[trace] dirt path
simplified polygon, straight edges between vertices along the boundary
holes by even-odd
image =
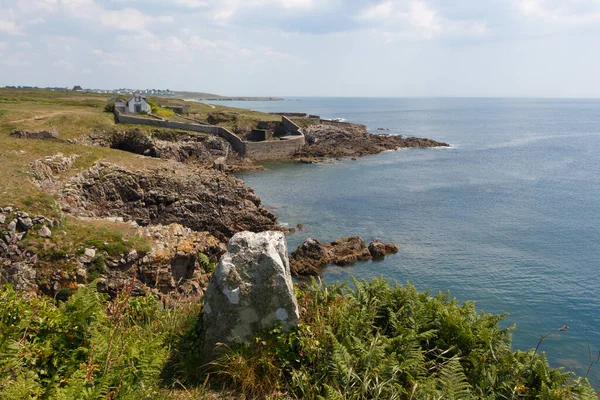
[[[46,118],[51,117],[65,113],[64,111],[59,111],[61,112],[55,112],[44,114],[37,115],[33,117],[23,119],[8,121],[10,123],[19,123],[27,121],[41,120]]]

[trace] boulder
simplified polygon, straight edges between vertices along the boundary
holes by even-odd
[[[290,273],[285,236],[282,232],[271,231],[256,233],[245,231],[234,235],[228,244],[227,251],[215,271],[205,295],[204,325],[205,329],[205,354],[208,359],[214,358],[219,343],[230,345],[247,341],[259,330],[272,327],[279,323],[286,332],[298,325],[299,314]]]
[[[43,238],[50,238],[52,234],[51,230],[46,226],[44,225],[38,232],[39,236]]]
[[[33,226],[33,222],[31,218],[27,217],[19,217],[17,220],[17,228],[25,232],[29,231]]]
[[[314,276],[319,275],[319,270],[332,263],[332,257],[327,244],[325,245],[316,239],[310,238],[302,243],[291,255],[290,265],[292,274],[298,276]]]
[[[380,259],[384,257],[389,254],[394,254],[398,252],[398,248],[395,244],[391,243],[385,243],[377,240],[373,240],[369,245],[368,249],[373,259]]]

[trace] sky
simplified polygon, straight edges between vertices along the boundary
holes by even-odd
[[[85,88],[147,88],[198,91],[234,96],[354,96],[377,97],[445,96],[476,97],[600,97],[600,0],[86,0],[0,0],[0,85],[62,86],[80,85]]]

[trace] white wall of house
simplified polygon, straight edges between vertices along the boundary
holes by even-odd
[[[151,111],[151,107],[146,101],[143,97],[135,95],[130,99],[129,99],[127,103],[127,111],[130,113],[146,112],[150,112]]]

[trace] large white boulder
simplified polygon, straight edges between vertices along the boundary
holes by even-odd
[[[274,327],[279,322],[284,330],[289,330],[298,325],[299,315],[290,272],[286,239],[282,232],[268,231],[259,233],[241,232],[233,236],[228,244],[226,253],[216,268],[205,296],[204,328],[206,333],[205,340],[205,352],[209,358],[214,356],[216,347],[220,343],[228,345],[247,341],[253,334],[262,329]]]

